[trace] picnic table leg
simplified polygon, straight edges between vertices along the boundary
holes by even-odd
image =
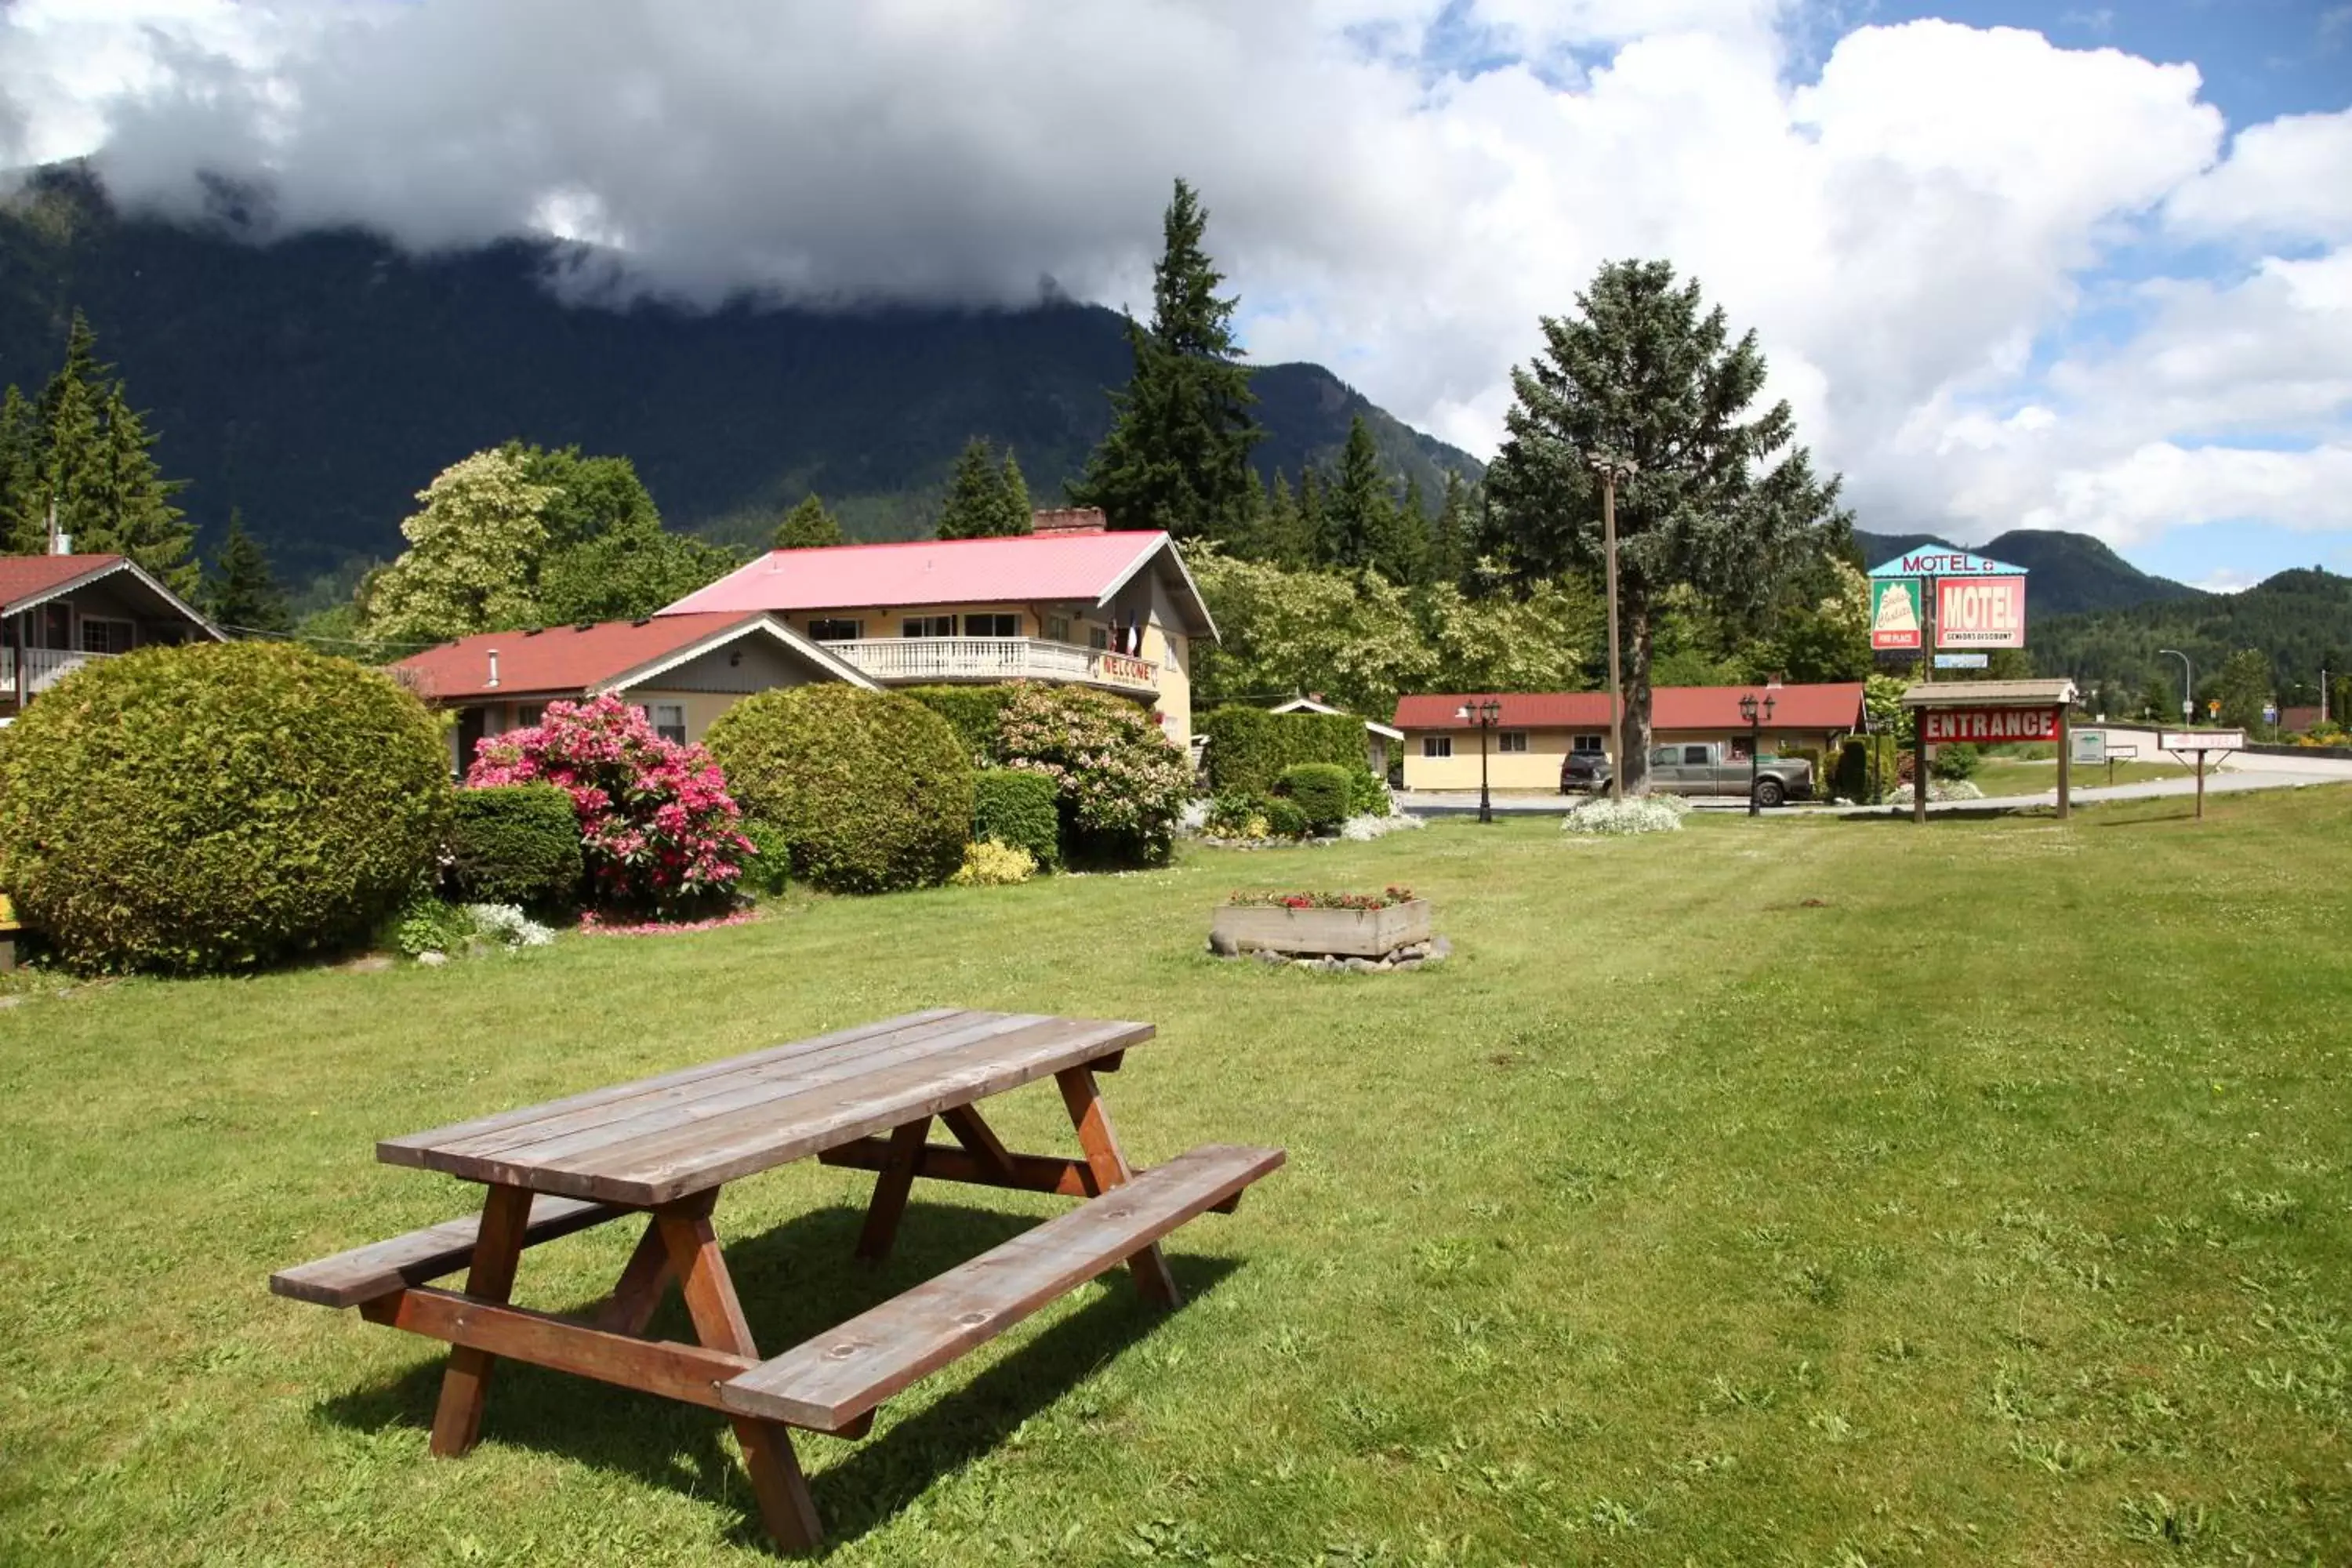
[[[467,1295],[502,1305],[508,1301],[524,1244],[533,1194],[519,1186],[488,1185],[466,1287]],[[429,1452],[437,1457],[459,1457],[468,1451],[477,1441],[494,1357],[488,1352],[460,1345],[451,1350],[431,1433]]]
[[[1125,1184],[1133,1173],[1119,1145],[1090,1067],[1083,1065],[1061,1070],[1055,1077],[1078,1137],[1097,1194]],[[1170,1309],[1181,1304],[1181,1293],[1156,1242],[1126,1259],[1140,1295]]]
[[[877,1179],[868,1214],[855,1252],[858,1258],[875,1262],[885,1258],[890,1250],[929,1133],[931,1118],[927,1116],[895,1128],[891,1135],[887,1159]]]
[[[650,1218],[610,1299],[597,1314],[596,1326],[604,1331],[642,1337],[664,1294],[673,1270],[668,1247],[657,1218]]]
[[[755,1359],[759,1354],[728,1273],[709,1217],[718,1194],[715,1189],[656,1211],[656,1226],[665,1243],[699,1342],[706,1347]],[[812,1497],[784,1425],[746,1416],[730,1416],[765,1525],[781,1547],[789,1552],[813,1551],[822,1537]]]

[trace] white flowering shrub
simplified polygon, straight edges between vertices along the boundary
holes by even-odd
[[[551,944],[554,934],[551,928],[529,919],[520,906],[509,904],[472,904],[463,906],[464,913],[472,922],[476,933],[511,948],[533,947]]]
[[[1981,788],[1971,781],[1930,779],[1929,802],[1960,802],[1986,799]],[[1886,798],[1888,805],[1906,806],[1913,805],[1913,789],[1908,783],[1897,786]]]
[[[1652,795],[1628,798],[1621,802],[1601,797],[1586,803],[1567,813],[1562,821],[1562,833],[1581,836],[1617,836],[1680,830],[1690,806],[1676,796]]]
[[[1368,842],[1395,831],[1419,829],[1425,826],[1424,819],[1407,814],[1393,814],[1385,816],[1361,815],[1349,817],[1339,828],[1339,837],[1349,841]]]

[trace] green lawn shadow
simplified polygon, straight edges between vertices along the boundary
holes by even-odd
[[[888,1520],[939,1479],[998,1447],[1025,1421],[1068,1394],[1096,1369],[1151,1332],[1169,1314],[1139,1299],[1121,1269],[1113,1268],[1092,1300],[1024,1342],[972,1381],[839,1456],[842,1440],[793,1431],[810,1480],[828,1548],[856,1539]],[[843,1205],[812,1212],[723,1248],[755,1340],[768,1354],[778,1353],[1034,1226],[1035,1217],[934,1203],[909,1203],[890,1259],[877,1267],[853,1258],[865,1211]],[[740,1514],[727,1532],[730,1542],[763,1549],[771,1545],[742,1470],[719,1442],[726,1421],[719,1414],[523,1363],[502,1361],[494,1372],[482,1426],[483,1440],[518,1444],[694,1496],[718,1498]],[[394,1379],[325,1397],[313,1408],[318,1418],[362,1431],[414,1428],[421,1460],[442,1381],[445,1352],[419,1339],[420,1359]],[[1172,1252],[1168,1260],[1189,1309],[1240,1264]],[[675,1287],[647,1331],[655,1338],[694,1341]],[[580,1300],[555,1310],[585,1316],[597,1303]],[[517,1300],[530,1303],[528,1259]]]

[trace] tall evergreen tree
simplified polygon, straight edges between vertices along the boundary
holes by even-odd
[[[1360,415],[1353,419],[1341,455],[1339,474],[1328,504],[1324,533],[1326,547],[1325,564],[1354,568],[1381,566],[1393,531],[1393,510],[1386,479],[1381,471],[1377,453],[1367,425]]]
[[[184,598],[197,593],[202,571],[193,551],[195,530],[171,499],[183,484],[163,479],[150,450],[155,440],[128,404],[120,382],[108,385],[101,411],[101,427],[90,491],[92,516],[80,524],[74,542],[78,552],[105,551],[125,554]]]
[[[940,540],[959,540],[1029,532],[1030,521],[1024,486],[1020,504],[1019,528],[1009,526],[1015,498],[1009,493],[1008,469],[996,461],[991,443],[976,435],[969,439],[955,463],[935,534]],[[1010,469],[1010,478],[1018,478],[1017,467]]]
[[[990,531],[1002,536],[1023,536],[1032,531],[1034,521],[1033,505],[1029,490],[1012,448],[1008,445],[999,476],[999,514],[997,526]]]
[[[32,553],[43,549],[42,516],[46,503],[41,494],[42,434],[37,407],[12,383],[0,395],[0,553]]]
[[[293,618],[287,597],[275,578],[265,549],[244,530],[240,510],[232,507],[226,534],[216,557],[205,595],[208,613],[224,628],[238,634],[286,634],[293,630]]]
[[[838,521],[824,506],[820,497],[812,492],[795,505],[777,527],[772,541],[773,548],[788,550],[833,546],[843,542],[843,533]]]
[[[1286,475],[1277,468],[1266,505],[1260,557],[1266,562],[1292,571],[1311,565],[1314,549],[1303,523],[1298,503]]]
[[[1298,516],[1297,533],[1302,566],[1318,565],[1333,558],[1328,532],[1325,479],[1311,459],[1302,465],[1297,500]]]
[[[1461,584],[1467,573],[1470,537],[1474,524],[1469,487],[1457,470],[1449,469],[1439,513],[1430,531],[1430,546],[1423,574],[1431,583]]]
[[[1592,462],[1631,460],[1636,471],[1618,487],[1616,507],[1625,725],[1616,761],[1628,791],[1645,790],[1651,729],[1651,664],[1658,616],[1670,589],[1687,585],[1718,613],[1743,613],[1769,601],[1787,579],[1836,548],[1849,524],[1837,504],[1838,480],[1816,477],[1785,401],[1750,417],[1748,412],[1765,384],[1767,366],[1753,331],[1732,342],[1722,309],[1706,310],[1696,282],[1679,285],[1669,263],[1632,261],[1605,264],[1568,317],[1542,319],[1543,353],[1513,374],[1516,402],[1507,416],[1507,438],[1487,479],[1511,567],[1525,581],[1574,570],[1597,574],[1601,564],[1601,498]]]
[[[1255,401],[1232,325],[1236,299],[1216,293],[1224,279],[1201,245],[1208,216],[1192,187],[1180,178],[1163,216],[1163,253],[1154,270],[1154,308],[1150,326],[1127,325],[1134,368],[1128,386],[1113,395],[1114,422],[1080,480],[1068,488],[1072,504],[1103,508],[1114,530],[1163,530],[1180,538],[1229,539],[1241,524],[1244,509],[1248,451],[1263,434],[1248,411]]]

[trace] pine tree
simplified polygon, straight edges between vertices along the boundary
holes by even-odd
[[[46,508],[40,483],[43,445],[37,407],[12,383],[0,395],[0,553],[34,553],[45,548],[43,515]]]
[[[1342,453],[1338,479],[1328,505],[1325,527],[1326,563],[1350,569],[1381,565],[1393,531],[1393,509],[1368,426],[1360,415],[1353,419]]]
[[[1232,324],[1236,300],[1215,292],[1224,279],[1201,245],[1208,216],[1191,186],[1180,178],[1163,218],[1163,253],[1154,270],[1154,309],[1149,328],[1128,321],[1133,371],[1128,386],[1113,395],[1113,426],[1091,456],[1083,479],[1068,488],[1072,504],[1103,508],[1114,530],[1164,530],[1180,538],[1229,539],[1240,525],[1244,509],[1248,450],[1263,434],[1248,412],[1255,400]]]
[[[991,536],[1001,531],[1005,507],[1005,480],[1003,469],[996,464],[991,446],[983,437],[970,437],[953,468],[938,522],[936,537],[942,540],[960,540]]]
[[[1425,579],[1434,584],[1460,584],[1466,574],[1468,542],[1473,525],[1469,488],[1458,471],[1449,469],[1439,514],[1430,531],[1430,547],[1424,571]]]
[[[183,482],[163,480],[150,450],[156,438],[148,433],[117,382],[109,385],[102,407],[102,425],[91,491],[95,516],[76,533],[78,552],[105,551],[126,555],[179,595],[191,597],[198,589],[202,569],[193,552],[195,530],[172,500]]]
[[[837,519],[825,508],[819,496],[812,492],[794,506],[777,527],[772,539],[773,548],[785,550],[835,546],[843,542],[843,534]]]
[[[1002,536],[1022,536],[1032,532],[1034,522],[1033,505],[1029,491],[1012,448],[1008,445],[999,476],[999,514],[996,526],[990,531]]]
[[[215,560],[214,574],[207,584],[206,599],[210,616],[224,628],[241,634],[283,635],[293,630],[293,616],[286,595],[276,581],[264,548],[244,530],[240,510],[232,507],[226,534]]]
[[[1297,530],[1301,565],[1308,566],[1321,565],[1331,559],[1323,476],[1311,460],[1302,466],[1297,496],[1298,521]]]
[[[1266,506],[1260,557],[1266,562],[1292,571],[1311,565],[1313,552],[1301,518],[1298,503],[1285,474],[1277,468]]]

